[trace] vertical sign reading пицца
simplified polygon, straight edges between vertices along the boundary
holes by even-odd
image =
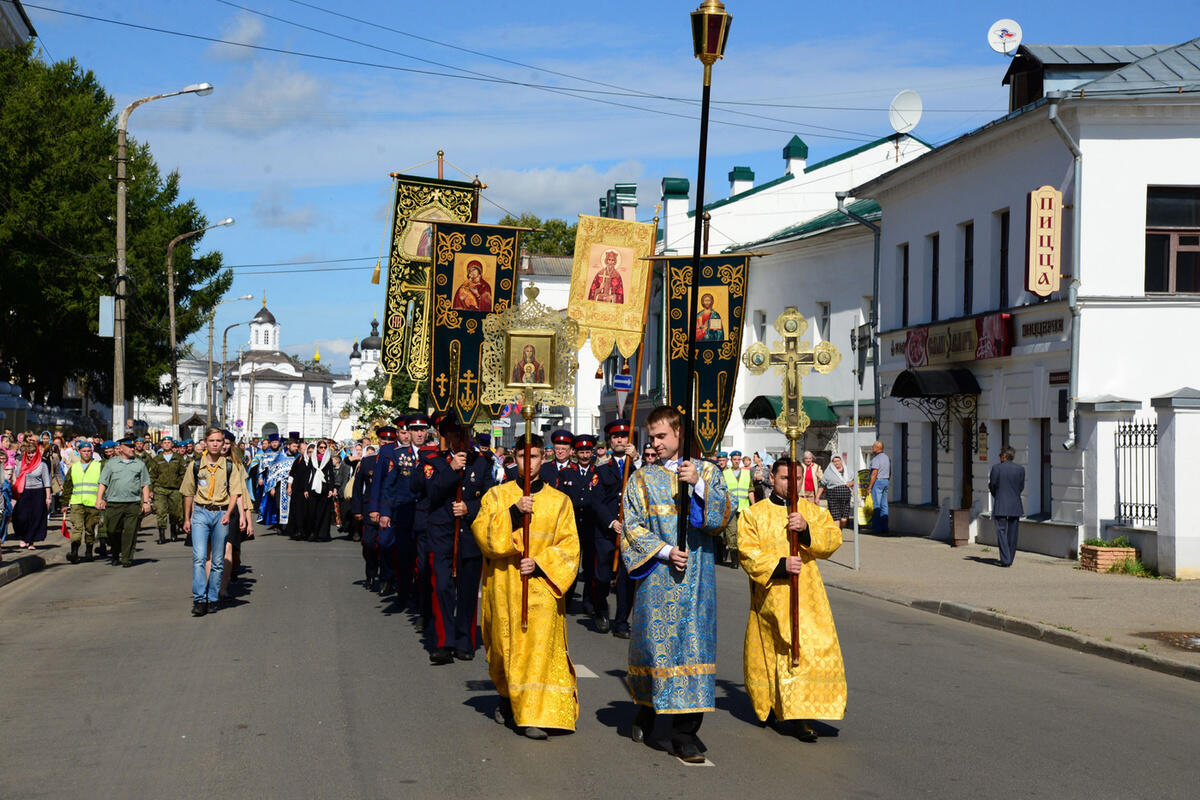
[[[1061,276],[1062,193],[1047,184],[1031,192],[1028,197],[1027,284],[1027,291],[1045,298],[1059,289]]]

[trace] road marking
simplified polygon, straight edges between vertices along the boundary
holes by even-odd
[[[706,757],[704,763],[690,763],[678,758],[676,759],[683,765],[687,767],[712,767],[716,764]]]
[[[576,663],[575,665],[576,676],[579,678],[598,678],[598,675],[584,665]]]

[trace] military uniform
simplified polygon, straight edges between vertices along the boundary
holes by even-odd
[[[619,537],[611,525],[621,519],[623,469],[631,475],[634,470],[632,449],[627,447],[627,452],[620,456],[615,455],[607,462],[597,468],[600,485],[591,495],[592,507],[595,523],[595,553],[596,575],[594,605],[598,629],[604,628],[601,619],[607,620],[609,609],[609,595],[613,580],[613,563]],[[628,638],[630,634],[629,614],[632,608],[636,584],[629,576],[623,561],[617,558],[616,587],[616,609],[610,625],[613,634],[619,638]],[[611,422],[605,428],[606,436],[621,434],[628,436],[630,426],[627,421],[619,419]]]
[[[600,481],[595,462],[585,465],[581,457],[576,466],[574,509],[576,525],[581,550],[582,594],[584,612],[596,619],[597,629],[606,634],[609,630],[607,612],[600,618],[595,602],[597,587],[597,569],[596,518],[593,506],[593,497],[600,493]],[[573,446],[577,456],[580,450],[595,450],[596,437],[591,435],[579,435],[574,438]]]
[[[165,453],[160,453],[152,458],[147,466],[151,479],[154,509],[158,528],[158,544],[167,542],[167,531],[170,530],[170,540],[176,542],[183,518],[182,497],[179,491],[187,468],[184,457],[177,452],[172,452],[171,457],[167,458]]]
[[[378,457],[375,452],[363,457],[354,480],[350,510],[352,514],[360,515],[362,532],[361,543],[361,550],[364,561],[365,573],[364,586],[370,592],[378,589],[379,564],[378,545],[379,528],[377,523],[372,522],[369,517],[368,504],[373,485],[375,469]]]
[[[483,494],[493,485],[490,460],[468,453],[468,462],[461,472],[451,467],[452,453],[444,451],[423,463],[422,470],[429,507],[427,524],[436,646],[430,657],[434,663],[447,663],[454,658],[471,659],[477,646],[477,603],[482,570],[482,554],[472,532],[471,525],[479,510]],[[460,525],[455,562],[455,518],[452,509],[460,484],[462,489],[461,498],[467,509],[466,514],[458,519]]]
[[[391,462],[383,467],[384,483],[381,494],[380,515],[389,517],[391,535],[394,542],[393,551],[396,595],[398,604],[402,607],[407,607],[411,595],[416,553],[414,524],[416,497],[412,487],[413,476],[420,470],[420,453],[418,448],[410,444],[404,445],[397,444],[391,455]]]
[[[573,507],[578,509],[579,499],[579,474],[576,465],[570,461],[558,462],[555,457],[550,457],[540,468],[538,477],[548,485],[564,493],[571,499]],[[568,445],[573,447],[574,437],[570,431],[559,430],[551,433],[551,442],[555,445]],[[566,587],[563,594],[568,611],[570,612],[576,580]],[[585,607],[590,605],[585,596]]]

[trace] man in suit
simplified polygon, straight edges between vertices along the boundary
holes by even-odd
[[[615,615],[610,623],[608,598],[613,577],[613,562],[618,539],[622,534],[621,514],[623,475],[633,472],[635,451],[629,442],[630,424],[628,420],[616,419],[605,425],[605,433],[613,454],[610,460],[596,469],[601,485],[591,495],[595,525],[595,587],[594,608],[597,631],[602,632],[610,629],[615,638],[630,639],[629,615],[633,604],[635,584],[629,577],[623,560],[618,559],[616,582],[616,602]]]
[[[989,478],[989,490],[993,498],[992,511],[1000,554],[1000,567],[1010,567],[1013,561],[1018,541],[1019,520],[1023,513],[1022,494],[1025,482],[1025,469],[1014,463],[1015,451],[1011,446],[1003,446],[1000,455],[1001,460],[991,468]]]

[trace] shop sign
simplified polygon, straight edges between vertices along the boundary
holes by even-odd
[[[1070,381],[1070,371],[1056,371],[1048,373],[1048,384],[1051,386],[1058,386],[1069,385]]]
[[[996,313],[968,319],[907,330],[904,349],[906,364],[909,368],[958,362],[988,359],[1010,355],[1012,343],[1011,328],[1011,315],[1006,313]]]
[[[1062,317],[1052,319],[1023,322],[1021,325],[1021,339],[1027,339],[1041,338],[1063,333],[1065,328],[1065,323]]]
[[[1026,254],[1027,260],[1027,291],[1044,298],[1060,288],[1061,270],[1062,193],[1047,184],[1028,194],[1028,237]]]

